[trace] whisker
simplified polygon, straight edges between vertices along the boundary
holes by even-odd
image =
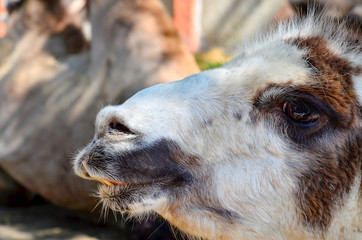
[[[155,229],[149,236],[147,239],[147,240],[151,238],[165,223],[165,221],[163,221],[160,225],[160,226]]]

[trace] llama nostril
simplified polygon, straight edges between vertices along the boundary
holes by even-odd
[[[113,121],[109,124],[109,128],[111,131],[125,134],[134,134],[129,128],[122,123],[121,123],[117,121]]]

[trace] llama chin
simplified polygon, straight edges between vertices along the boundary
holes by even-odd
[[[223,66],[194,75],[179,81],[161,84],[142,90],[121,105],[106,107],[99,112],[96,122],[96,131],[93,141],[79,153],[74,161],[75,172],[81,177],[103,182],[99,194],[106,206],[118,211],[134,215],[157,213],[189,236],[212,239],[357,239],[362,227],[361,217],[362,119],[362,65],[361,42],[347,31],[344,26],[337,26],[327,19],[312,16],[302,20],[292,20],[257,38],[245,46],[238,57]]]

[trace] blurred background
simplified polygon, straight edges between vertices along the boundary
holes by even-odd
[[[336,19],[345,19],[355,29],[361,30],[362,4],[360,0],[194,0],[0,0],[0,240],[67,239],[77,240],[86,239],[174,239],[177,233],[172,234],[167,223],[157,218],[144,221],[126,221],[119,216],[100,217],[100,207],[95,207],[98,200],[91,196],[97,190],[97,183],[81,179],[75,176],[72,170],[72,156],[93,137],[95,116],[100,109],[109,104],[120,104],[141,89],[159,83],[178,80],[203,70],[220,66],[238,54],[238,48],[265,28],[271,28],[280,21],[286,21],[296,14],[305,15],[309,5],[317,6],[318,11],[325,9],[323,13]]]

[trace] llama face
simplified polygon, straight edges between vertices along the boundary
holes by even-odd
[[[361,175],[361,93],[357,86],[361,84],[361,59],[359,51],[340,47],[330,39],[303,36],[303,30],[298,29],[297,34],[284,30],[252,44],[246,48],[239,57],[222,67],[191,76],[183,80],[154,86],[141,91],[120,106],[108,106],[99,112],[96,122],[96,133],[93,141],[77,155],[74,166],[76,173],[82,177],[103,182],[98,193],[105,205],[116,211],[139,215],[156,212],[183,231],[194,236],[209,238],[238,239],[244,237],[250,239],[288,239],[296,235],[302,238],[329,236],[338,238],[338,231],[329,230],[336,225],[349,229],[358,226],[357,213]],[[342,211],[345,207],[350,210]]]

